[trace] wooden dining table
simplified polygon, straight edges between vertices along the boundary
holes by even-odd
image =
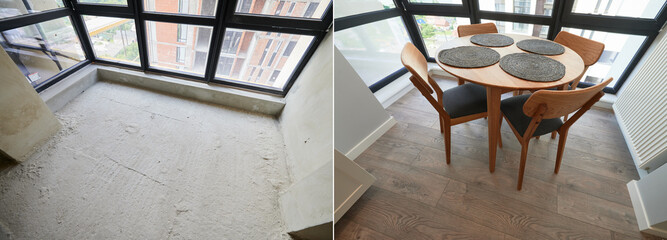
[[[512,76],[500,68],[499,63],[496,63],[490,66],[479,68],[462,68],[450,66],[442,63],[436,57],[436,61],[441,68],[447,72],[460,79],[484,86],[486,87],[487,101],[488,125],[489,157],[489,168],[490,172],[494,172],[495,168],[496,152],[500,135],[500,130],[502,117],[500,109],[501,97],[503,93],[510,92],[516,90],[535,90],[553,88],[558,88],[562,89],[569,83],[581,77],[584,72],[584,64],[582,59],[578,54],[564,45],[565,51],[562,55],[546,56],[564,64],[566,69],[564,77],[559,80],[550,82],[538,82],[525,80]],[[499,53],[501,57],[513,53],[520,53],[525,52],[517,47],[516,43],[522,40],[529,39],[542,39],[536,37],[514,34],[502,34],[514,38],[514,44],[504,47],[489,47]],[[461,46],[478,46],[470,42],[470,36],[453,39],[446,42],[441,49],[448,49]]]

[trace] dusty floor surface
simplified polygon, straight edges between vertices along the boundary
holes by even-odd
[[[277,120],[269,116],[255,114],[179,98],[116,84],[98,82],[56,113],[64,127],[26,162],[0,170],[0,232],[12,239],[290,239],[285,232],[278,204],[278,193],[289,185],[289,177],[286,169],[284,145]]]

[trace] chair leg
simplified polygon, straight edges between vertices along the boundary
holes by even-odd
[[[466,83],[465,82],[463,79],[458,79],[458,85],[462,85]]]
[[[513,96],[517,96],[521,95],[521,90],[514,90],[513,92]]]
[[[554,139],[556,138],[557,131],[553,131],[551,135],[551,138]],[[566,114],[563,119],[563,122],[567,121],[568,117],[568,114]]]
[[[518,179],[518,183],[517,190],[521,190],[522,189],[522,185],[525,168],[526,163],[527,153],[529,142],[529,140],[522,144],[521,156],[519,174]]]
[[[502,147],[502,131],[499,131],[499,134],[497,140],[498,138],[498,144],[501,149]],[[500,120],[499,129],[503,128],[502,127],[502,123],[503,117],[501,117]]]
[[[555,165],[554,173],[556,174],[560,171],[559,170],[562,160],[563,154],[567,136],[567,130],[566,130],[562,132],[559,132],[559,141],[557,151],[557,157]]]
[[[444,136],[444,140],[446,155],[446,163],[450,165],[451,159],[451,125],[446,125],[444,129],[445,129]]]
[[[540,136],[535,136],[537,137],[535,138],[539,140],[540,138]]]
[[[444,133],[444,120],[441,116],[439,119],[440,123],[440,129],[441,133]]]

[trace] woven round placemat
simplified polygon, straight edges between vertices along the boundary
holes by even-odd
[[[563,46],[557,43],[550,41],[534,39],[529,39],[527,40],[523,40],[516,43],[516,45],[518,48],[528,52],[544,55],[556,55],[563,54],[565,50]]]
[[[500,58],[500,54],[494,50],[489,48],[474,46],[462,46],[459,47],[448,49],[443,50],[438,53],[438,60],[443,63],[450,66],[465,68],[476,68],[488,66],[492,65],[498,62]]]
[[[511,45],[514,43],[514,40],[510,37],[504,35],[498,34],[479,34],[471,37],[470,40],[472,43],[483,46],[492,47],[503,47]]]
[[[506,72],[511,75],[525,80],[541,82],[547,82],[556,81],[562,78],[565,74],[565,66],[561,63],[553,59],[540,55],[529,53],[513,53],[505,56],[500,59],[500,67]]]

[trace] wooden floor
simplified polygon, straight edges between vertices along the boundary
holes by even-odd
[[[659,239],[649,235],[642,235],[639,231],[626,186],[627,182],[638,177],[628,149],[612,112],[599,109],[590,110],[571,128],[559,174],[553,174],[558,139],[550,139],[548,135],[531,141],[522,192],[516,190],[520,145],[505,121],[502,127],[503,147],[498,150],[495,173],[488,172],[488,145],[486,120],[481,119],[452,127],[452,160],[450,165],[446,165],[443,138],[440,132],[437,113],[417,90],[413,90],[387,109],[396,119],[398,123],[354,161],[378,178],[374,184],[335,226],[335,239],[643,239]]]

